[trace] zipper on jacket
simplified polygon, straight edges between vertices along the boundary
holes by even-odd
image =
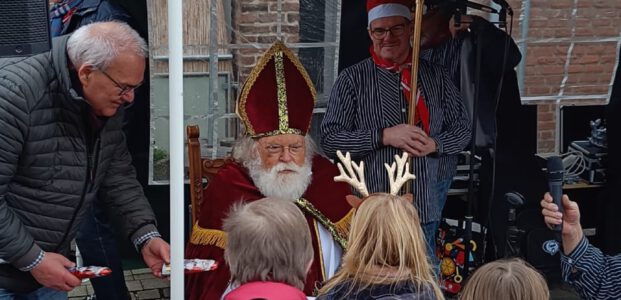
[[[100,151],[100,139],[98,135],[95,140],[93,150],[89,153],[88,157],[89,161],[89,174],[90,178],[86,185],[88,186],[88,192],[92,192],[95,185],[95,181],[97,173],[98,166],[98,162]]]
[[[94,173],[96,161],[95,160],[98,156],[98,148],[100,139],[99,137],[99,133],[94,133],[96,136],[94,142],[91,134],[85,134],[83,133],[82,137],[85,142],[86,147],[87,151],[87,161],[86,176],[83,188],[81,193],[80,200],[76,208],[73,213],[73,215],[63,236],[56,248],[54,252],[58,252],[60,248],[65,242],[75,222],[77,215],[80,211],[83,205],[87,191],[92,190],[93,183],[95,178],[95,173]]]

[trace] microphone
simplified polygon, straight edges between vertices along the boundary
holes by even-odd
[[[549,186],[549,192],[553,199],[553,201],[557,206],[560,212],[564,214],[564,209],[561,202],[562,192],[562,187],[564,179],[564,168],[562,160],[559,156],[552,156],[547,159],[547,175]],[[554,225],[552,230],[554,231],[558,241],[560,241],[560,236],[562,229],[562,224]]]

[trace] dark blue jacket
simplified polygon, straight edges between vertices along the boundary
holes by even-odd
[[[63,35],[74,31],[78,28],[84,25],[95,22],[116,20],[119,21],[129,23],[131,18],[129,14],[119,6],[107,0],[76,0],[69,6],[74,7],[75,3],[75,10],[69,19],[63,22],[64,15],[56,16],[52,13],[50,16],[51,27],[54,28],[54,22],[62,22],[60,32],[55,32],[52,29],[52,35],[55,36]],[[54,6],[50,9],[54,10]]]

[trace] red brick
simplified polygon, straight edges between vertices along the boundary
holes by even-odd
[[[601,58],[599,55],[585,55],[575,59],[572,63],[581,64],[594,64],[599,62]]]
[[[618,37],[619,35],[619,28],[610,26],[611,27],[603,27],[597,28],[597,32],[596,36],[603,37]]]
[[[539,122],[538,126],[538,130],[554,130],[555,128],[555,122]]]
[[[258,38],[258,42],[260,43],[264,43],[269,44],[273,43],[277,40],[276,36],[259,36]]]
[[[585,65],[585,74],[581,75],[588,76],[596,76],[605,77],[609,79],[611,79],[610,78],[612,74],[612,66],[607,66],[600,64],[594,64],[590,65]]]
[[[611,19],[596,19],[592,20],[592,26],[597,27],[610,27],[614,24],[613,23]]]
[[[541,74],[547,75],[556,74],[563,74],[564,72],[564,66],[562,65],[552,65],[548,66],[543,66],[540,68]]]
[[[263,12],[267,11],[268,7],[267,3],[260,3],[257,1],[240,1],[241,7],[241,11],[244,12]]]
[[[567,9],[569,9],[573,7],[573,0],[556,0],[552,1],[545,1],[550,4],[550,8]]]
[[[540,133],[539,131],[538,138],[540,140],[554,140],[554,132],[552,131],[541,131]]]
[[[530,86],[526,88],[526,96],[533,96],[550,95],[551,91],[551,88],[547,86]]]
[[[547,112],[543,113],[541,111],[538,115],[538,120],[540,121],[549,122],[553,122],[555,119],[555,114],[551,112]]]
[[[299,15],[299,13],[287,13],[286,16],[286,21],[289,23],[298,23],[300,18]]]
[[[608,92],[609,87],[607,86],[598,85],[596,86],[589,85],[587,86],[582,86],[568,87],[565,94],[568,95],[581,95],[602,94],[607,94]]]
[[[271,30],[270,26],[264,25],[239,25],[239,31],[240,31],[244,33],[254,33],[258,34],[259,33],[263,34],[267,33],[267,34],[275,32],[275,30]]]
[[[585,67],[583,65],[579,65],[573,64],[569,66],[567,72],[571,74],[572,73],[580,73],[584,72]]]
[[[576,28],[575,30],[575,34],[577,37],[592,36],[594,35],[594,30],[593,32],[592,28]]]
[[[285,2],[281,4],[281,8],[283,12],[291,12],[296,11],[294,12],[299,12],[299,3],[297,2]],[[269,11],[277,12],[278,10],[278,3],[274,2],[269,5]]]
[[[277,19],[278,15],[276,13],[258,12],[251,12],[247,13],[242,13],[240,16],[238,24],[242,24],[267,23],[275,22],[279,19]]]

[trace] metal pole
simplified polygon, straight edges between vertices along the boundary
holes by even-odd
[[[207,138],[212,147],[212,158],[214,159],[219,156],[218,151],[220,147],[219,140],[221,138],[218,133],[220,132],[218,122],[218,120],[221,115],[219,106],[218,75],[219,54],[218,43],[218,28],[217,3],[218,0],[210,0],[209,33],[209,86],[208,118]]]
[[[184,274],[183,270],[184,248],[184,168],[184,156],[183,151],[184,147],[183,112],[183,30],[182,1],[174,1],[168,0],[168,28],[169,68],[169,103],[170,121],[169,125],[170,139],[170,231],[171,257],[171,299],[184,299]]]

